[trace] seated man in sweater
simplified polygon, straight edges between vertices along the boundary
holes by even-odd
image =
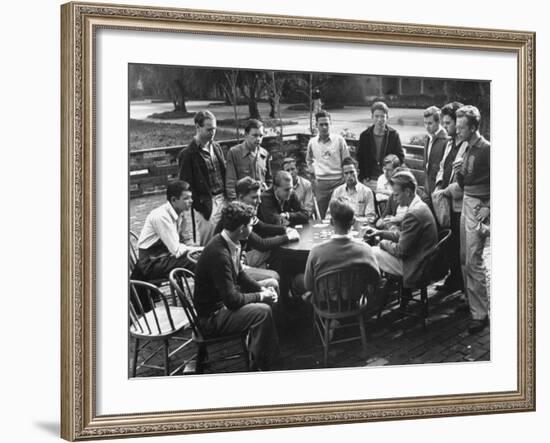
[[[252,231],[252,224],[255,209],[240,202],[231,202],[222,212],[223,232],[214,236],[205,248],[198,261],[195,274],[194,303],[199,319],[200,325],[208,336],[229,335],[245,331],[249,332],[249,350],[253,360],[251,367],[262,370],[269,369],[270,364],[279,351],[277,333],[273,317],[271,306],[277,302],[277,292],[271,288],[263,287],[251,278],[242,267],[240,259],[241,249],[240,241],[246,241]]]
[[[423,202],[416,193],[416,178],[408,171],[402,171],[393,175],[390,180],[397,203],[402,206],[409,207],[401,223],[401,231],[392,231],[371,229],[367,231],[367,237],[377,236],[381,238],[380,245],[373,248],[380,270],[403,278],[403,287],[408,288],[413,287],[423,279],[428,258],[438,241],[437,229],[435,219],[427,204]]]
[[[279,281],[279,276],[277,272],[269,269],[265,269],[268,264],[273,264],[271,253],[279,246],[299,239],[299,234],[294,228],[288,228],[278,225],[272,225],[263,222],[256,217],[253,218],[253,229],[245,244],[242,246],[245,253],[245,268],[250,276],[254,279],[261,282],[265,279],[272,278]],[[237,200],[253,207],[255,212],[260,202],[261,183],[249,177],[245,177],[237,182],[236,187]],[[215,229],[215,233],[221,232],[223,228],[221,220]]]
[[[332,200],[329,206],[334,233],[330,240],[316,245],[312,248],[308,256],[304,275],[297,275],[293,283],[293,290],[297,293],[314,290],[314,281],[321,274],[331,270],[345,269],[350,266],[364,264],[369,268],[372,284],[377,284],[380,276],[378,265],[370,245],[353,239],[349,233],[355,222],[354,211],[353,207],[347,198]]]
[[[258,214],[259,218],[266,223],[285,226],[293,226],[308,223],[309,215],[298,199],[293,191],[292,178],[289,172],[283,171],[278,171],[273,180],[273,186],[262,194]]]

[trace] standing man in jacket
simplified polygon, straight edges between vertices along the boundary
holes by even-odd
[[[213,235],[215,227],[221,218],[222,210],[226,202],[225,197],[225,176],[226,170],[225,161],[221,147],[214,140],[216,129],[216,118],[210,111],[198,111],[194,118],[196,133],[189,145],[179,154],[180,178],[190,184],[193,198],[193,207],[197,223],[201,245],[206,245]]]
[[[383,174],[383,160],[387,155],[392,154],[396,155],[399,159],[400,163],[403,163],[404,157],[404,152],[401,143],[400,137],[398,132],[387,124],[389,113],[389,107],[383,102],[379,101],[374,103],[371,107],[371,113],[374,123],[360,134],[359,143],[357,150],[357,158],[359,170],[359,180],[370,188],[375,192],[378,178]]]
[[[424,146],[424,156],[425,182],[424,187],[431,199],[431,194],[435,189],[435,183],[440,164],[448,142],[447,133],[441,125],[440,119],[441,117],[441,110],[435,106],[431,106],[424,111],[424,123],[428,136]]]
[[[462,158],[466,144],[462,141],[456,129],[456,111],[464,105],[458,102],[453,102],[445,105],[441,110],[442,118],[442,124],[447,132],[449,138],[439,169],[436,179],[436,191],[441,191],[450,201],[450,221],[451,237],[449,243],[448,250],[450,273],[446,279],[444,284],[436,287],[437,290],[443,291],[451,293],[457,290],[463,290],[464,286],[461,265],[460,230],[460,221],[462,209],[463,190],[456,184],[456,174],[453,168],[453,164],[456,158]]]
[[[245,128],[245,138],[243,142],[235,146],[231,147],[227,154],[227,163],[225,185],[227,197],[231,201],[237,199],[236,190],[236,183],[241,179],[245,177],[249,177],[260,182],[262,186],[262,190],[266,190],[271,184],[270,160],[269,153],[261,145],[264,132],[263,124],[259,120],[250,119]]]

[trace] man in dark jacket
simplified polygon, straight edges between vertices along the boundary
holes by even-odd
[[[273,182],[273,187],[266,191],[262,194],[258,214],[260,219],[266,223],[285,226],[293,226],[308,223],[309,215],[296,196],[293,192],[292,176],[287,171],[278,171]]]
[[[359,143],[357,150],[357,158],[359,169],[359,180],[375,191],[378,178],[383,172],[383,160],[387,155],[392,154],[396,155],[402,164],[404,157],[404,153],[398,131],[387,125],[389,110],[388,106],[382,102],[375,102],[371,107],[371,112],[374,123],[360,134]]]
[[[224,228],[221,234],[215,235],[205,248],[197,262],[194,293],[194,304],[202,327],[208,336],[229,335],[249,331],[249,350],[253,359],[252,366],[264,370],[268,369],[273,359],[278,353],[278,337],[270,305],[277,303],[277,292],[271,288],[263,287],[251,278],[242,267],[240,260],[241,241],[245,241],[252,231],[253,208],[240,202],[232,202],[223,209],[222,219]]]
[[[378,236],[382,239],[378,247],[373,247],[373,251],[381,270],[393,275],[402,276],[404,287],[408,288],[413,287],[424,279],[429,257],[437,243],[438,237],[436,223],[432,212],[416,193],[416,180],[410,172],[404,171],[395,174],[391,177],[391,181],[395,197],[399,204],[409,207],[401,223],[401,231],[382,231],[373,229],[366,232],[369,237]]]
[[[424,146],[424,156],[425,182],[424,186],[425,190],[430,196],[435,189],[435,184],[441,161],[443,157],[448,141],[447,132],[441,125],[440,119],[441,115],[441,110],[435,106],[431,106],[424,111],[424,123],[428,136]]]
[[[201,245],[207,244],[213,234],[214,229],[221,217],[221,211],[226,203],[225,196],[225,160],[220,145],[213,141],[216,130],[216,118],[210,111],[198,111],[194,118],[196,130],[196,134],[187,147],[183,149],[179,156],[180,178],[190,184],[193,197],[193,207],[197,223]]]

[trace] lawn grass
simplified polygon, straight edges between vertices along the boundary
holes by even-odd
[[[190,125],[186,125],[166,123],[151,122],[140,120],[130,119],[129,129],[130,151],[144,149],[182,145],[188,144],[195,134],[195,127]],[[216,139],[221,140],[233,139],[237,137],[234,130],[218,129],[216,133]]]

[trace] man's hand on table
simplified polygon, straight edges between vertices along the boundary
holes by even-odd
[[[288,227],[290,228],[286,228],[286,234],[289,239],[289,241],[297,241],[300,239],[300,235],[298,231],[296,229],[292,228]]]

